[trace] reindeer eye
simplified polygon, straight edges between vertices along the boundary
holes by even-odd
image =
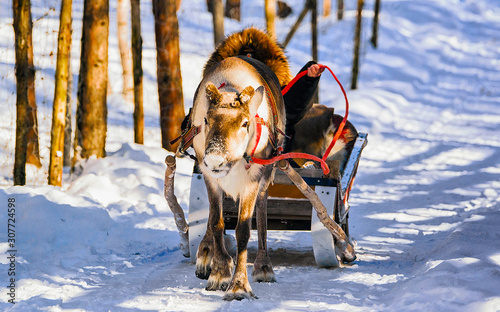
[[[204,121],[205,125],[208,125],[208,121],[207,118],[204,118]]]
[[[242,128],[247,128],[248,126],[248,121],[246,121],[242,124]]]

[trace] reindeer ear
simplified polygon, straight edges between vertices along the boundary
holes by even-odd
[[[247,105],[250,101],[254,95],[255,92],[253,87],[251,86],[249,86],[245,88],[239,95],[240,102],[244,105]]]
[[[254,94],[249,103],[249,108],[250,116],[253,116],[257,114],[258,109],[262,103],[264,96],[264,86],[260,86],[255,90]]]
[[[206,87],[205,91],[207,99],[208,99],[210,103],[216,105],[220,103],[222,98],[222,96],[215,85],[211,83],[209,83]]]

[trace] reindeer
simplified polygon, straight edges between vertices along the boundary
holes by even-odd
[[[198,248],[196,264],[196,276],[203,279],[208,279],[206,290],[226,290],[225,300],[239,300],[256,298],[249,283],[247,273],[247,245],[250,235],[252,215],[256,206],[259,247],[253,273],[254,281],[269,282],[275,281],[271,263],[266,249],[267,191],[272,176],[273,166],[248,163],[249,156],[260,158],[270,158],[282,144],[284,138],[280,130],[285,128],[285,110],[279,81],[273,71],[261,62],[251,58],[238,56],[227,58],[205,70],[204,76],[195,94],[191,122],[198,130],[199,134],[193,139],[193,146],[198,163],[205,180],[210,205],[207,231]],[[233,273],[233,260],[226,250],[223,237],[224,225],[222,206],[224,193],[239,201],[239,216],[236,230],[237,250],[236,266]]]

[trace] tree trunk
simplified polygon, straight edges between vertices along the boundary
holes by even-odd
[[[309,0],[310,1],[311,19],[311,25],[312,57],[315,62],[319,61],[318,60],[318,48],[317,41],[318,43],[317,37],[318,39],[317,24],[317,1],[315,0]]]
[[[329,17],[331,12],[331,1],[333,0],[323,0],[323,16],[325,17]]]
[[[277,7],[277,16],[282,19],[283,19],[289,16],[292,12],[293,11],[291,7],[286,4],[286,2],[279,0],[277,2],[278,9]]]
[[[211,11],[213,15],[214,40],[214,46],[217,46],[224,38],[224,12],[222,0],[212,0],[211,2],[212,8],[211,6]]]
[[[28,84],[29,82],[28,95],[29,102],[28,111],[28,121],[29,125],[27,149],[27,157],[26,162],[39,168],[43,167],[40,161],[38,128],[37,111],[35,88],[35,71],[32,37],[32,22],[31,11],[30,9],[29,18],[28,47],[28,63],[29,67]],[[28,0],[29,5],[31,9],[30,0]]]
[[[73,82],[73,78],[71,62],[71,49],[68,53],[68,60],[69,58],[68,67],[68,79],[66,93],[66,118],[65,125],[64,146],[63,165],[66,167],[71,166],[71,160],[72,138],[71,140],[72,134],[72,98]]]
[[[106,103],[108,68],[108,47],[109,25],[109,0],[84,0],[84,10],[81,47],[81,58],[77,97],[78,101],[77,114],[76,118],[77,122],[75,141],[76,146],[75,155],[77,160],[81,158],[86,159],[93,155],[99,158],[105,156],[105,149],[107,125],[107,108]]]
[[[128,12],[130,8],[129,0],[117,0],[117,27],[118,45],[120,53],[120,57],[123,71],[123,80],[122,93],[125,100],[129,102],[133,102],[134,95],[133,91],[134,86],[132,72],[132,65],[131,46],[129,41],[128,20]]]
[[[379,18],[380,6],[381,1],[380,0],[376,0],[375,3],[374,10],[374,14],[373,25],[371,41],[373,46],[376,48],[377,48],[378,28],[378,22]]]
[[[344,7],[344,0],[337,0],[337,18],[338,20],[342,20],[343,19]]]
[[[157,69],[158,89],[160,105],[160,123],[162,135],[162,147],[170,151],[175,151],[177,147],[178,142],[171,146],[170,141],[177,137],[182,133],[180,127],[185,115],[184,110],[180,64],[179,37],[178,22],[176,14],[176,2],[173,0],[153,0],[153,9],[155,21],[155,29],[157,53]]]
[[[310,0],[311,9],[311,21],[312,51],[312,55],[313,61],[317,62],[318,60],[318,40],[317,19],[317,0]],[[318,89],[317,89],[313,98],[314,103],[319,103],[319,94]]]
[[[14,177],[14,185],[25,185],[26,181],[26,164],[27,152],[28,134],[30,127],[28,120],[29,108],[29,82],[30,70],[28,52],[29,48],[28,39],[32,26],[31,21],[30,0],[13,0],[13,17],[14,22],[16,65],[15,71],[16,77],[16,139],[15,154],[14,169],[13,173]]]
[[[134,142],[140,144],[144,144],[144,136],[143,138],[144,129],[143,94],[143,80],[142,57],[142,42],[141,31],[140,8],[140,0],[131,0],[131,13],[132,35],[132,59],[133,63],[134,97],[134,112],[133,116],[134,120]]]
[[[307,0],[305,5],[299,16],[294,24],[291,28],[286,37],[283,43],[283,47],[286,47],[299,27],[301,23],[305,17],[310,8],[310,0]]]
[[[276,39],[275,23],[277,4],[276,0],[265,0],[265,10],[266,26],[267,32],[272,38]]]
[[[240,1],[241,0],[226,0],[225,12],[225,16],[232,19],[239,21],[241,20]]]
[[[353,59],[352,78],[351,85],[351,89],[357,89],[357,83],[359,68],[359,64],[360,42],[361,38],[362,16],[362,11],[364,3],[364,0],[358,0],[357,7],[357,19],[355,31]]]
[[[58,39],[58,47],[55,80],[55,87],[53,107],[50,160],[49,168],[48,181],[49,185],[61,186],[62,182],[64,145],[66,117],[67,93],[69,65],[70,58],[69,58],[71,46],[72,8],[72,0],[62,0],[61,6],[59,32]]]

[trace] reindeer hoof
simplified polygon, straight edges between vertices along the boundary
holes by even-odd
[[[205,248],[199,251],[198,250],[196,261],[196,268],[195,275],[199,278],[205,280],[209,279],[209,277],[211,273],[211,263],[213,256],[209,248]]]
[[[276,282],[276,280],[275,275],[273,271],[272,266],[268,265],[263,265],[259,267],[254,267],[254,270],[252,274],[253,280],[255,282],[260,282],[258,283],[264,282],[268,282],[272,283]]]
[[[231,277],[227,277],[229,278],[220,279],[218,280],[214,278],[209,278],[207,285],[205,289],[208,291],[215,291],[220,290],[225,291],[228,289],[230,281],[231,281]]]
[[[232,266],[230,266],[226,272],[214,272],[213,270],[208,279],[207,285],[205,289],[208,291],[214,291],[219,290],[226,291],[229,287],[232,278],[231,274],[232,270]]]
[[[226,291],[229,287],[230,283],[232,279],[232,274],[234,266],[232,258],[228,254],[224,260],[217,261],[214,260],[211,265],[212,271],[208,279],[206,290],[210,291],[221,290]]]
[[[196,277],[200,279],[205,280],[209,279],[209,278],[211,271],[209,267],[202,267],[204,268],[197,269],[195,273]]]
[[[254,299],[258,299],[258,297],[251,291],[249,292],[242,292],[228,293],[224,295],[223,300],[227,301],[231,301],[236,300],[240,301],[244,299],[252,300]]]
[[[276,280],[271,261],[268,255],[264,253],[259,250],[256,259],[254,263],[254,268],[252,273],[253,281],[256,282],[276,282]]]

